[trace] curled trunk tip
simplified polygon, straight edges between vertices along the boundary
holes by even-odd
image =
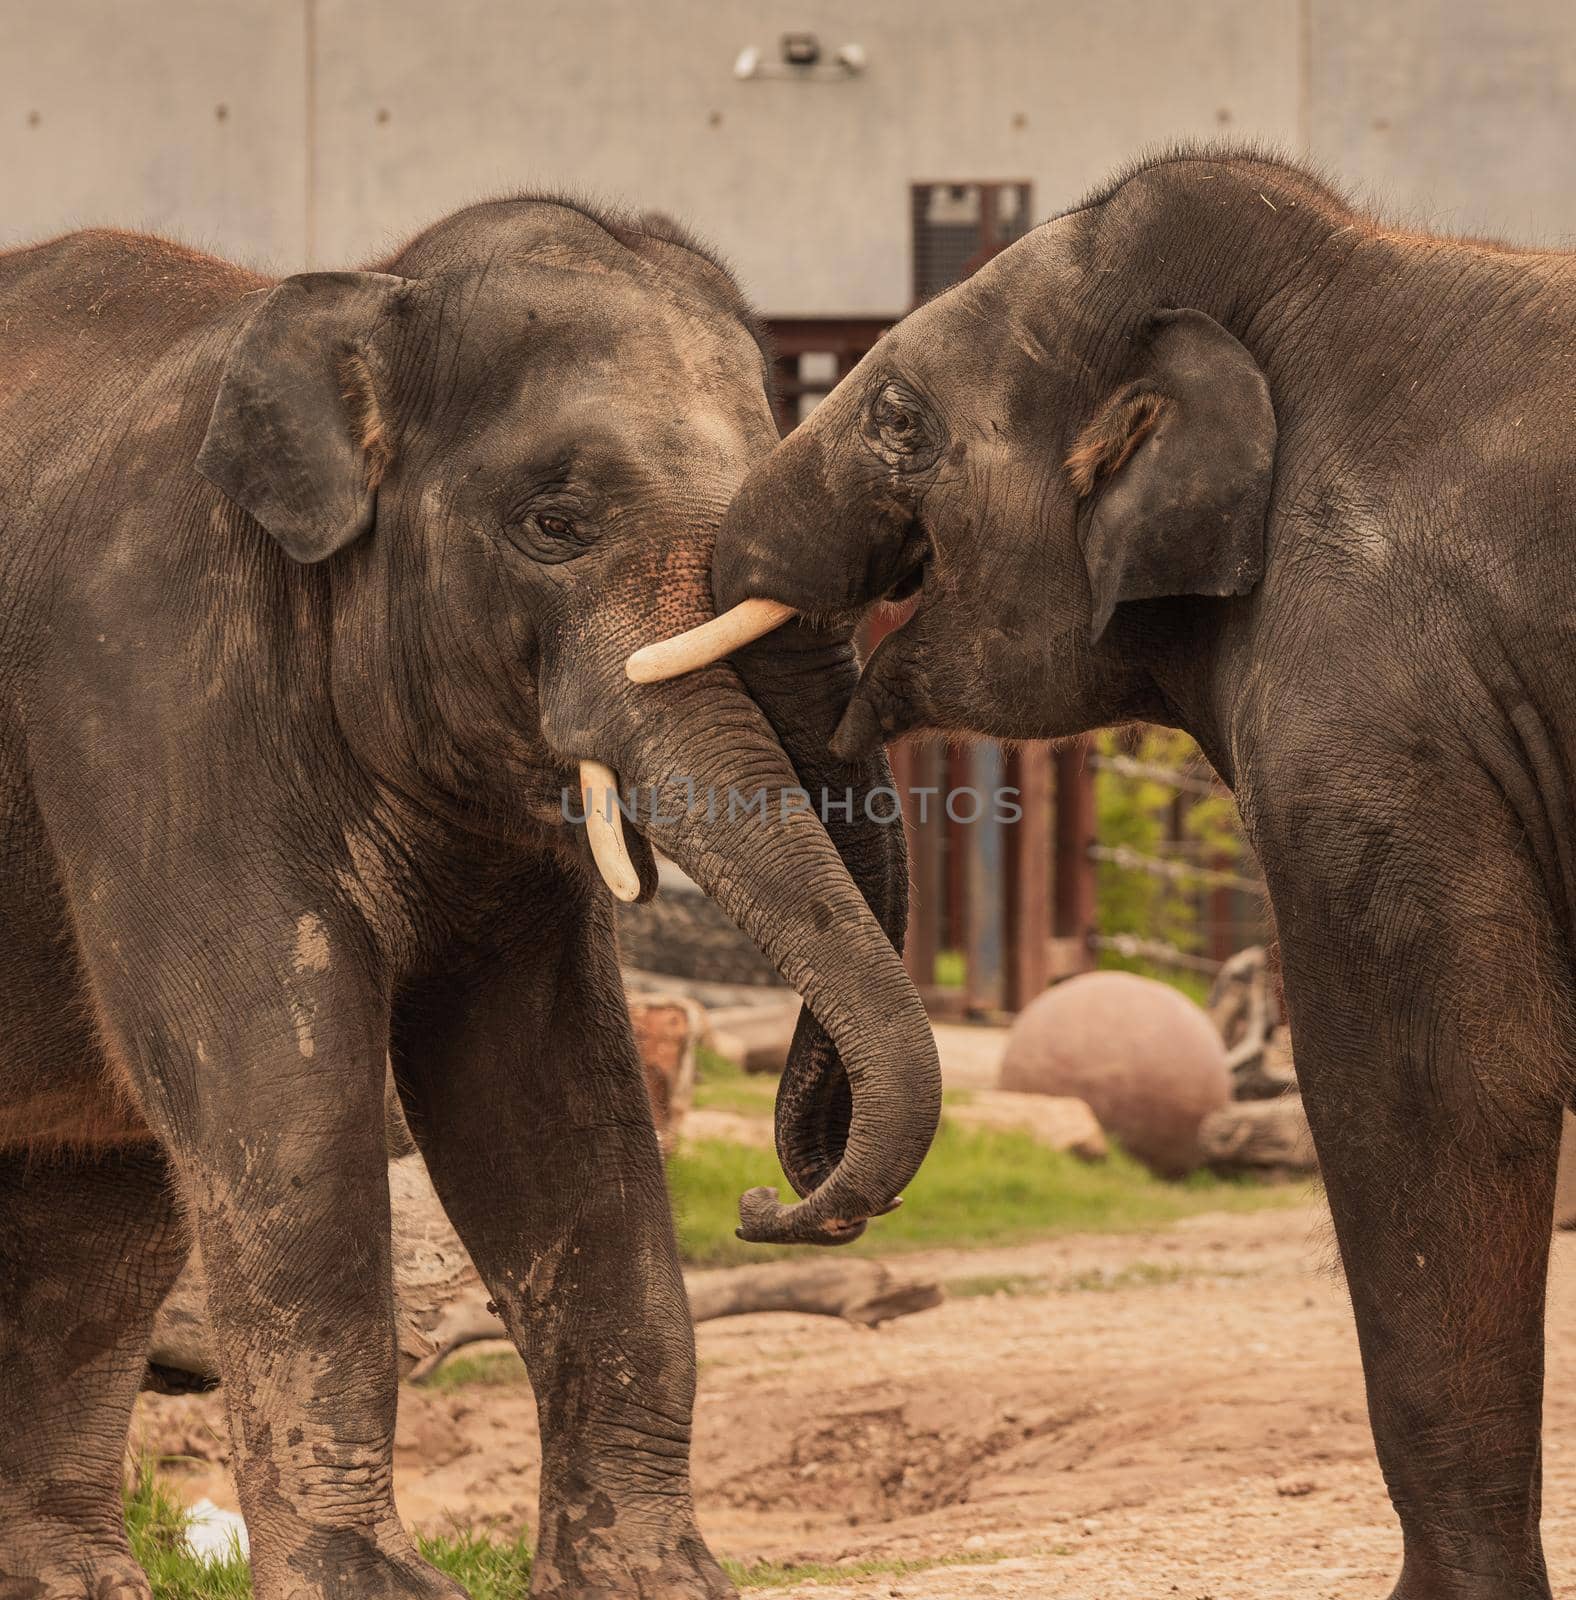
[[[742,1240],[753,1243],[793,1243],[832,1246],[850,1243],[865,1233],[869,1217],[817,1216],[808,1201],[793,1206],[782,1203],[775,1188],[763,1186],[751,1189],[742,1196],[739,1203],[740,1225],[735,1234]],[[904,1203],[898,1195],[872,1215],[886,1215],[898,1209]]]

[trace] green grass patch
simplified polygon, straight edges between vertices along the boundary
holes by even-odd
[[[143,1464],[126,1496],[127,1524],[134,1554],[149,1576],[155,1600],[250,1600],[252,1586],[247,1560],[238,1555],[219,1561],[201,1561],[187,1551],[182,1538],[188,1513],[161,1482],[149,1463]],[[500,1540],[478,1530],[457,1527],[448,1533],[415,1536],[421,1556],[465,1586],[474,1600],[523,1600],[530,1578],[531,1554],[526,1539]],[[724,1561],[723,1566],[742,1590],[798,1583],[875,1576],[899,1576],[939,1567],[976,1564],[1001,1559],[996,1552],[973,1552],[931,1561],[872,1560],[841,1565]]]
[[[1180,1183],[1163,1181],[1117,1150],[1104,1163],[1086,1163],[1069,1154],[1044,1149],[1026,1134],[1005,1130],[960,1128],[944,1118],[931,1152],[897,1213],[874,1222],[863,1238],[847,1248],[863,1255],[920,1249],[1008,1244],[1065,1233],[1146,1229],[1205,1212],[1252,1210],[1295,1203],[1303,1197],[1298,1186],[1273,1186],[1197,1173]],[[735,1238],[738,1197],[747,1187],[774,1183],[785,1196],[792,1192],[769,1152],[720,1141],[704,1141],[683,1147],[668,1164],[681,1252],[688,1263],[705,1266],[741,1264],[793,1253],[793,1247],[749,1246]]]
[[[416,1546],[423,1557],[463,1585],[473,1600],[523,1600],[530,1580],[532,1552],[524,1534],[512,1539],[497,1539],[477,1529],[457,1527],[448,1532],[434,1535],[416,1534]]]
[[[149,1465],[143,1464],[126,1496],[126,1520],[133,1553],[148,1575],[155,1600],[241,1600],[252,1595],[250,1573],[246,1559],[238,1554],[222,1561],[202,1562],[188,1552],[182,1540],[187,1518],[186,1509],[162,1486]]]
[[[511,1387],[528,1383],[529,1379],[522,1359],[513,1349],[468,1355],[455,1355],[440,1365],[428,1380],[432,1388],[448,1390],[471,1386],[494,1387]]]
[[[219,1561],[200,1560],[185,1549],[183,1535],[188,1513],[166,1489],[148,1464],[143,1464],[126,1496],[126,1519],[133,1552],[148,1575],[155,1600],[249,1600],[252,1590],[248,1562],[238,1554]],[[423,1557],[464,1585],[474,1600],[523,1600],[529,1581],[532,1554],[524,1537],[500,1540],[474,1528],[458,1528],[442,1534],[416,1534],[416,1544]]]

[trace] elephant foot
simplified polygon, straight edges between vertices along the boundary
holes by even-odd
[[[610,1505],[597,1518],[557,1518],[558,1537],[541,1540],[534,1561],[529,1600],[737,1600],[737,1589],[712,1556],[694,1525],[667,1530],[665,1537],[646,1527],[637,1535],[623,1537]]]
[[[7,1573],[0,1558],[0,1600],[152,1600],[152,1590],[148,1579],[134,1559],[122,1552],[112,1552],[101,1557],[83,1556],[67,1570],[45,1572],[25,1577]]]
[[[1426,1563],[1410,1558],[1388,1600],[1551,1600],[1552,1593],[1542,1559],[1539,1555],[1531,1562],[1498,1560],[1484,1563],[1481,1567]]]
[[[259,1600],[271,1600],[276,1595],[285,1600],[469,1600],[468,1593],[461,1585],[419,1557],[409,1546],[402,1532],[389,1537],[386,1544],[376,1543],[361,1532],[337,1530],[322,1548],[286,1553],[283,1580],[271,1562],[259,1566],[254,1550],[254,1584]]]

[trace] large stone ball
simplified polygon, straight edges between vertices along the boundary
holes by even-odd
[[[1181,1176],[1199,1164],[1197,1133],[1203,1117],[1230,1101],[1226,1049],[1210,1018],[1188,998],[1161,982],[1122,971],[1081,974],[1046,991],[1020,1012],[1009,1033],[999,1073],[1002,1089],[1081,1098],[1088,1103],[1105,1129],[1133,1154],[1163,1176]]]

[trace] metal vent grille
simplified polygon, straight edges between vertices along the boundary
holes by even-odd
[[[911,191],[913,290],[916,305],[971,275],[983,263],[1025,233],[1030,225],[1031,185],[1027,182],[936,183],[913,184]]]

